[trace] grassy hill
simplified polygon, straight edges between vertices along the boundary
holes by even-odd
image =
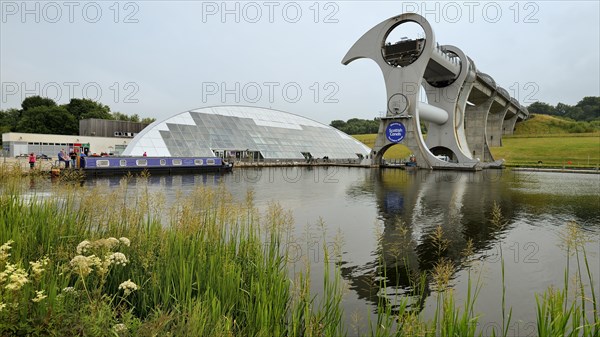
[[[503,137],[503,147],[493,147],[490,149],[495,159],[505,159],[508,166],[538,166],[538,162],[541,161],[543,166],[558,167],[566,166],[571,167],[595,167],[600,165],[600,134],[588,136],[574,136],[568,134],[561,137],[554,136],[546,137],[531,137],[527,138],[519,137]]]
[[[580,133],[588,133],[600,130],[600,122],[578,122],[548,115],[532,114],[528,120],[516,124],[515,135],[540,135],[557,134]]]
[[[574,122],[551,116],[543,115],[536,115],[528,120],[517,124],[514,136],[503,136],[503,146],[490,148],[495,159],[505,159],[508,166],[537,166],[560,167],[564,166],[573,167],[595,167],[600,165],[600,132],[584,133],[567,133],[582,122]],[[384,156],[387,160],[406,158],[412,153],[403,145],[396,145],[389,149]],[[373,147],[376,137],[375,133],[367,135],[355,135],[354,137],[369,147]],[[585,123],[589,125],[595,125],[592,123]],[[541,160],[542,164],[538,164]]]

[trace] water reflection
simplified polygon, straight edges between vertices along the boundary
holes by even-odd
[[[540,185],[548,185],[540,176],[519,176],[501,171],[491,170],[470,173],[438,171],[407,172],[390,169],[371,172],[371,179],[366,179],[349,187],[348,194],[354,198],[359,198],[365,195],[374,195],[377,203],[378,216],[383,224],[376,249],[372,253],[372,261],[361,265],[342,264],[342,274],[359,298],[367,300],[376,306],[382,300],[382,294],[376,292],[377,286],[384,280],[387,286],[385,298],[390,299],[396,294],[412,296],[411,309],[421,311],[424,306],[424,301],[430,294],[430,270],[443,258],[455,265],[455,273],[464,268],[465,251],[470,240],[474,249],[469,253],[485,260],[485,253],[510,229],[521,222],[521,214],[564,213],[598,231],[598,194],[589,195],[589,184],[584,188],[577,189],[577,195],[551,194],[540,189]],[[492,225],[491,216],[494,203],[500,207],[505,226]],[[427,274],[422,290],[416,287],[422,274]],[[581,176],[573,181],[581,183]],[[573,198],[578,198],[578,202],[573,202]]]

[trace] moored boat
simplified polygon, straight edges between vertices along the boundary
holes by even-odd
[[[94,176],[103,175],[114,175],[132,173],[132,174],[147,171],[151,174],[199,173],[202,172],[228,172],[232,170],[233,164],[225,162],[222,158],[216,157],[112,157],[86,157],[84,164],[80,166],[86,174]]]

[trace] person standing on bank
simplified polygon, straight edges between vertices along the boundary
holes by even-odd
[[[30,153],[29,157],[29,161],[30,169],[34,169],[36,160],[36,157],[34,153],[32,153],[34,152]]]
[[[70,163],[73,168],[76,168],[76,163],[77,153],[75,151],[71,151],[69,154],[70,159],[71,161]]]
[[[58,153],[59,166],[60,166],[60,162],[64,162],[65,164],[65,168],[69,168],[69,164],[70,160],[66,155],[64,149],[60,149],[62,150]]]

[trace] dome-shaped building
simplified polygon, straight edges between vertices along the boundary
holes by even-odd
[[[370,149],[350,136],[334,128],[300,116],[281,111],[263,108],[243,106],[216,106],[187,111],[153,123],[140,132],[131,142],[123,152],[124,156],[142,156],[145,152],[148,156],[161,157],[179,156],[202,157],[227,157],[232,156],[262,160],[321,158],[326,157],[330,159],[360,159],[368,156]]]

